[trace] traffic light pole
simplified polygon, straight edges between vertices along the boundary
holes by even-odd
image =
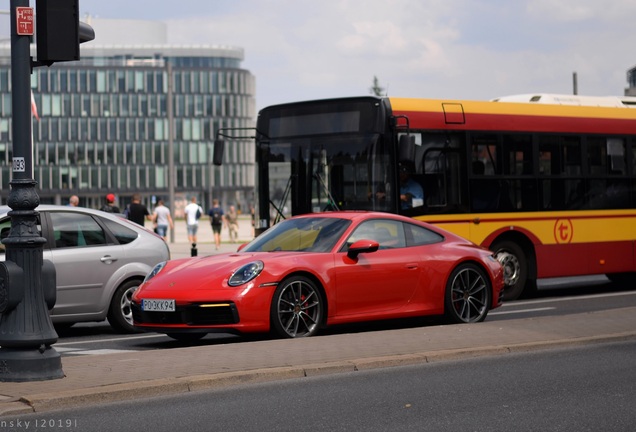
[[[11,57],[13,160],[11,188],[8,199],[11,221],[10,235],[2,241],[6,247],[6,261],[0,265],[0,381],[31,381],[64,378],[60,354],[51,346],[59,339],[50,319],[49,310],[55,305],[55,270],[52,264],[43,260],[43,246],[46,242],[38,230],[38,214],[34,209],[40,204],[33,173],[30,77],[31,71],[30,36],[17,34],[17,7],[29,7],[29,0],[10,0],[11,24]]]

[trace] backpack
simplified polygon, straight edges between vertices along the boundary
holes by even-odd
[[[196,213],[195,218],[198,220],[202,216],[201,209],[202,208],[198,207]]]
[[[211,224],[214,225],[222,225],[222,214],[220,209],[213,209],[212,212]]]
[[[114,212],[113,207],[111,205],[107,204],[105,204],[100,210],[105,212],[112,213]]]

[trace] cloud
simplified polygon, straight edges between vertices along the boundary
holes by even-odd
[[[514,2],[507,0],[327,0],[319,2],[304,0],[184,0],[176,9],[173,1],[153,0],[151,8],[141,3],[119,0],[81,0],[81,8],[107,18],[160,19],[168,22],[169,38],[172,43],[206,43],[244,47],[245,57],[243,66],[255,75],[257,82],[257,107],[293,100],[368,94],[374,75],[392,96],[474,99],[488,99],[506,94],[537,92],[572,93],[572,73],[577,71],[580,93],[594,95],[621,94],[626,85],[625,72],[636,63],[630,36],[636,15],[636,3],[631,0],[560,0],[529,0]]]

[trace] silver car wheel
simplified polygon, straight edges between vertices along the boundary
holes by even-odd
[[[306,337],[315,334],[319,327],[322,317],[322,299],[321,295],[313,282],[306,278],[300,277],[293,277],[283,282],[276,291],[272,306],[272,319],[274,328],[278,335],[286,338]]]
[[[121,298],[120,306],[122,315],[126,322],[132,326],[133,324],[132,308],[131,307],[132,301],[132,297],[136,290],[137,290],[138,286],[133,287],[129,287],[124,293]]]
[[[112,327],[119,331],[127,333],[138,332],[138,330],[133,325],[133,320],[131,304],[133,295],[140,285],[140,281],[132,280],[126,282],[119,287],[115,292],[112,299],[108,314],[108,319]]]

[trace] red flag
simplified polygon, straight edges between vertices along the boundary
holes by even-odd
[[[33,92],[31,92],[31,103],[32,115],[35,119],[39,121],[39,117],[37,109],[37,106],[34,97]]]

